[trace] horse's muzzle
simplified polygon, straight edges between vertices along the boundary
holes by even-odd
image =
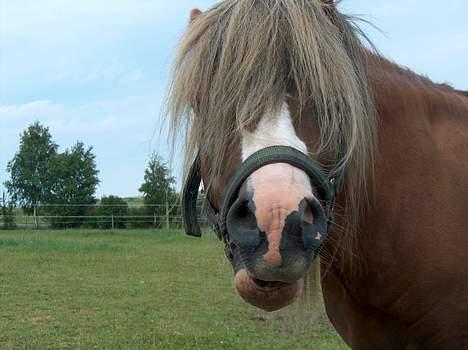
[[[301,279],[308,270],[312,261],[319,253],[327,227],[327,218],[319,202],[315,199],[304,199],[299,203],[298,208],[285,216],[281,231],[273,233],[262,231],[258,224],[255,205],[251,198],[238,197],[229,211],[227,218],[227,228],[234,251],[235,270],[246,268],[253,277],[262,281],[272,281],[289,283]]]

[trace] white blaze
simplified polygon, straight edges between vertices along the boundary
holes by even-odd
[[[243,132],[242,137],[242,153],[243,161],[256,152],[268,147],[279,145],[292,147],[307,155],[307,148],[305,144],[296,134],[292,121],[290,112],[286,101],[277,115],[267,114],[262,118],[254,132]],[[258,173],[262,173],[262,178],[266,181],[281,178],[286,181],[298,184],[304,186],[311,192],[310,182],[307,175],[302,171],[287,164],[281,163],[264,166],[252,175],[252,180],[248,184],[250,190],[255,178],[259,178]]]
[[[244,132],[242,135],[242,155],[244,161],[250,156],[261,149],[276,145],[290,146],[304,153],[307,153],[307,147],[298,137],[295,132],[290,113],[287,103],[284,103],[278,115],[265,115],[260,122],[257,128],[254,132]]]
[[[247,189],[253,193],[253,200],[256,210],[255,214],[258,226],[261,231],[266,233],[269,244],[268,252],[263,257],[264,261],[273,266],[279,266],[283,263],[280,253],[280,243],[286,219],[290,213],[299,209],[299,205],[303,199],[313,197],[311,185],[308,177],[305,172],[286,163],[277,163],[261,167],[248,178]],[[242,156],[244,160],[259,150],[272,146],[278,145],[289,146],[307,154],[307,147],[300,139],[295,132],[288,106],[285,102],[277,115],[265,114],[254,132],[243,132],[242,137]],[[312,217],[305,217],[312,223]]]

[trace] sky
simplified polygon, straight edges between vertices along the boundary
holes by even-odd
[[[36,120],[49,127],[53,138],[62,151],[80,141],[93,146],[101,182],[96,195],[137,196],[148,160],[152,152],[157,152],[169,161],[169,149],[161,118],[163,101],[171,64],[178,41],[186,26],[190,10],[195,7],[205,10],[217,2],[206,0],[82,0],[78,1],[56,0],[0,0],[0,193],[8,176],[5,166],[18,150],[19,134]],[[448,0],[444,2],[432,0],[344,0],[339,7],[342,12],[361,16],[375,25],[379,30],[363,23],[363,28],[380,52],[390,59],[438,82],[447,82],[460,89],[468,89],[468,27],[466,23],[468,0]],[[171,163],[177,173],[177,159]]]

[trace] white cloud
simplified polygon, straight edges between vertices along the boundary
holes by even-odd
[[[119,99],[104,100],[73,106],[66,106],[46,100],[33,101],[20,105],[8,105],[0,106],[0,121],[4,130],[13,129],[19,131],[26,128],[28,124],[37,120],[50,127],[52,131],[79,136],[81,133],[88,132],[98,133],[103,131],[122,130],[129,128],[140,128],[147,129],[149,125],[156,123],[162,94],[154,93],[148,93],[147,95],[131,96]],[[146,125],[139,125],[146,122]]]
[[[43,100],[37,100],[21,105],[10,105],[0,106],[0,122],[4,123],[9,122],[13,122],[17,123],[29,118],[35,118],[39,119],[51,117],[58,115],[63,112],[63,107],[59,105],[54,105],[51,101]],[[2,125],[5,127],[5,124]]]
[[[106,65],[98,65],[94,67],[89,67],[82,72],[77,71],[75,77],[72,78],[79,82],[87,84],[99,82],[99,83],[106,82],[112,82],[131,86],[145,80],[145,75],[142,69],[128,67],[121,63],[116,62]]]

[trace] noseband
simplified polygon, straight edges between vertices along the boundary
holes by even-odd
[[[307,174],[313,187],[317,192],[320,202],[316,201],[315,205],[322,204],[328,221],[325,234],[321,235],[319,245],[327,239],[333,220],[333,214],[336,197],[344,184],[344,166],[338,166],[338,171],[327,177],[318,163],[303,153],[291,147],[285,146],[272,146],[261,150],[253,154],[243,162],[233,177],[229,185],[220,210],[215,210],[207,198],[205,205],[205,210],[209,220],[219,239],[224,241],[226,254],[232,261],[232,245],[227,227],[227,214],[238,196],[241,186],[252,173],[264,166],[277,163],[286,163],[303,171]],[[200,159],[198,155],[189,172],[184,188],[182,198],[182,211],[184,223],[184,227],[186,234],[197,237],[201,237],[201,231],[197,216],[197,201],[199,189],[202,180],[200,170]]]

